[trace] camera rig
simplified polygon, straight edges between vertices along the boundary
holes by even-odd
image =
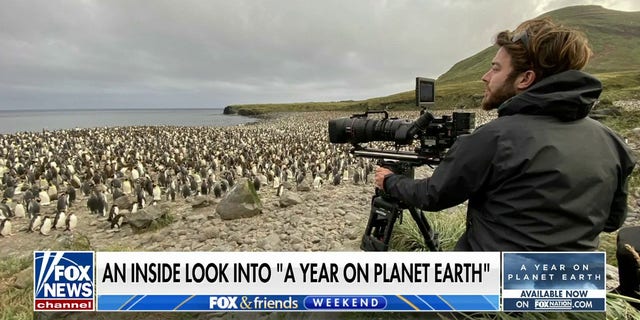
[[[377,159],[379,165],[399,174],[414,178],[415,168],[424,165],[435,166],[439,164],[458,136],[469,133],[475,126],[475,115],[471,113],[454,112],[451,116],[445,115],[438,118],[426,110],[428,106],[433,105],[435,96],[435,83],[433,79],[418,77],[416,81],[416,105],[421,108],[420,116],[414,121],[390,118],[387,111],[368,111],[363,114],[355,114],[348,118],[333,119],[329,121],[329,137],[331,143],[351,143],[353,147],[350,151],[354,156]],[[440,251],[438,236],[432,229],[422,210],[412,207],[376,188],[372,198],[370,214],[360,247],[366,251],[387,251],[395,223],[399,218],[401,222],[404,208],[409,211],[424,238],[426,246],[432,251]],[[394,150],[374,149],[360,145],[371,141],[389,141],[395,144]],[[420,144],[412,151],[403,151],[399,148],[412,144],[417,139]],[[379,114],[384,115],[383,119],[370,119],[368,115]]]

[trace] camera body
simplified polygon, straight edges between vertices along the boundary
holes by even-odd
[[[475,126],[475,113],[455,113],[437,118],[426,109],[435,103],[435,80],[427,78],[416,77],[416,105],[421,108],[420,117],[413,121],[394,118],[389,118],[387,111],[368,111],[363,114],[356,114],[348,118],[333,119],[329,121],[329,137],[331,143],[351,143],[354,147],[349,151],[356,156],[378,159],[378,164],[389,169],[395,173],[413,178],[415,166],[440,164],[446,152],[460,135],[469,133]],[[371,204],[370,216],[361,243],[361,249],[367,251],[387,251],[395,222],[402,217],[403,209],[408,209],[424,238],[426,246],[433,251],[439,251],[438,235],[431,228],[425,216],[419,209],[408,206],[380,190],[376,188]],[[387,141],[395,143],[395,150],[383,150],[367,148],[359,144],[374,141]],[[412,144],[416,139],[420,143],[412,152],[399,150],[400,146]],[[370,119],[369,115],[384,114],[383,119]]]
[[[455,112],[451,115],[445,115],[439,118],[427,111],[427,107],[433,105],[435,100],[435,81],[428,78],[416,77],[416,105],[422,109],[420,117],[413,121],[404,119],[390,118],[387,111],[368,111],[362,114],[355,114],[348,118],[333,119],[329,121],[329,137],[331,143],[350,143],[355,147],[350,151],[358,156],[381,159],[392,159],[403,161],[417,162],[417,164],[438,164],[445,153],[453,144],[458,136],[469,133],[475,126],[475,113],[469,113]],[[414,152],[388,151],[364,148],[359,144],[375,141],[385,141],[394,142],[397,147],[410,144],[419,139],[420,145]],[[384,114],[383,119],[372,119],[368,117],[375,114]]]

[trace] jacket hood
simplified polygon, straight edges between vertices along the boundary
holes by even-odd
[[[517,114],[546,115],[553,116],[563,121],[573,121],[586,117],[598,99],[602,90],[602,85],[600,81],[594,77],[586,73],[576,70],[570,70],[548,77],[535,84],[525,91],[505,101],[498,109],[499,117]]]

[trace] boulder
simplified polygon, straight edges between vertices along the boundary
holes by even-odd
[[[220,215],[221,219],[228,220],[251,217],[262,213],[263,206],[252,182],[246,178],[242,178],[236,184],[219,203],[216,208],[216,212]]]
[[[135,195],[123,195],[114,200],[114,202],[118,207],[121,210],[132,210],[133,206],[133,204],[137,202],[137,199]]]
[[[159,206],[150,206],[140,210],[127,216],[127,222],[131,227],[134,232],[143,232],[152,229],[154,225],[158,226],[159,220],[164,219],[169,215],[169,211],[168,207],[157,205]]]
[[[291,192],[285,192],[280,198],[279,203],[281,207],[288,207],[294,205],[299,204],[303,202],[303,199],[297,193]]]
[[[212,203],[207,196],[197,196],[193,199],[192,204],[192,208],[196,209],[198,208],[202,208],[206,207],[211,206]]]
[[[311,191],[311,187],[307,181],[305,180],[298,184],[296,190],[302,192],[306,192]]]

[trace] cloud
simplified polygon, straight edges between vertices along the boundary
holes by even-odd
[[[414,76],[436,77],[445,72],[455,63],[487,47],[497,31],[514,28],[519,22],[560,7],[589,1],[451,1],[383,0],[317,1],[304,0],[222,1],[43,1],[4,1],[0,18],[0,108],[139,107],[223,107],[229,104],[363,99],[411,90]],[[636,11],[640,5],[631,1],[605,1],[605,7]]]

